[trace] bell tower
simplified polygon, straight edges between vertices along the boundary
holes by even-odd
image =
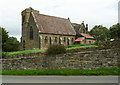
[[[39,13],[39,11],[33,9],[33,8],[30,7],[22,11],[21,16],[22,14],[22,25],[26,24],[26,22],[27,24],[30,16],[30,12]]]
[[[27,47],[26,43],[27,45],[26,41],[27,43],[28,36],[27,36],[29,31],[28,28],[29,19],[30,15],[31,12],[38,13],[39,13],[39,11],[32,9],[34,8],[28,7],[30,8],[26,8],[26,9],[22,11],[21,16],[22,14],[22,34],[21,41],[21,45],[20,49],[22,50],[26,50],[26,45]]]

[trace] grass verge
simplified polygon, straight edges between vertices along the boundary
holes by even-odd
[[[71,69],[51,69],[37,70],[4,70],[2,71],[2,75],[67,75],[65,76],[70,75],[74,75],[83,76],[81,75],[87,76],[96,75],[94,76],[107,75],[120,75],[120,69],[116,67],[112,68],[102,68],[91,70],[85,70]]]

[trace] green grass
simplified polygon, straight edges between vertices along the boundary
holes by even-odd
[[[8,56],[13,55],[18,55],[23,54],[34,53],[41,52],[45,52],[45,49],[40,49],[42,50],[29,50],[21,51],[11,52],[7,52],[7,54]]]
[[[2,75],[80,75],[78,76],[82,75],[89,76],[94,75],[99,76],[97,75],[120,75],[120,69],[119,69],[115,67],[113,68],[108,68],[110,69],[106,68],[102,68],[91,70],[85,70],[71,69],[55,69],[51,70],[53,69],[39,70],[4,70],[2,71]],[[119,74],[118,73],[119,70]]]
[[[43,52],[47,51],[45,49],[41,49],[39,50],[28,50],[22,51],[10,52],[6,52],[7,54],[7,56],[16,55],[25,54],[32,53]],[[65,48],[68,50],[81,48],[92,47],[99,47],[97,45],[91,44],[85,44],[81,45],[70,45]],[[4,53],[5,53],[5,52],[4,51]]]
[[[82,48],[93,47],[99,47],[97,45],[93,44],[84,44],[80,45],[69,45],[67,48],[67,50],[74,49]]]

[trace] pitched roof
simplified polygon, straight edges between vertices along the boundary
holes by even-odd
[[[79,30],[81,25],[76,23],[72,23],[73,26],[75,31],[76,31],[76,34],[79,34]]]
[[[76,35],[76,33],[73,27],[68,19],[60,18],[58,17],[45,15],[36,13],[32,13],[36,22],[37,25],[40,31],[40,33],[48,33],[57,34],[72,35]]]
[[[95,39],[93,38],[95,37],[93,37],[88,34],[80,34],[83,36],[87,38]]]
[[[84,37],[80,37],[75,40],[77,43],[77,41],[81,41],[85,38]]]

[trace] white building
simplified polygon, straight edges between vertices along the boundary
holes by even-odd
[[[120,0],[118,3],[118,23],[120,23]]]

